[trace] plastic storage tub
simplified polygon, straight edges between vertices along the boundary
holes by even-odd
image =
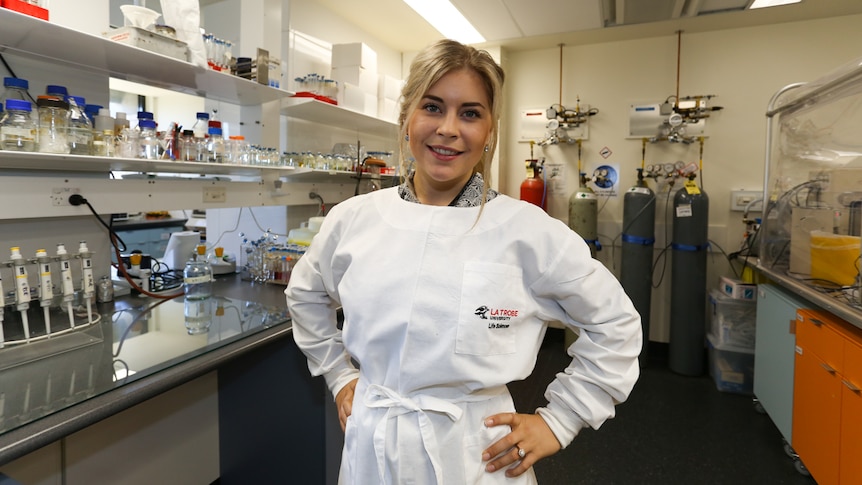
[[[753,394],[754,366],[754,350],[728,345],[716,344],[712,335],[707,335],[708,346],[709,372],[714,381],[718,391],[750,395]]]
[[[730,345],[747,349],[753,352],[755,341],[757,305],[755,300],[748,300],[733,298],[725,294],[721,290],[713,289],[710,293],[710,300],[711,310],[709,327],[706,332],[713,338],[713,343],[717,345]]]

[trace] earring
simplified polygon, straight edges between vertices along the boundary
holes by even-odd
[[[487,144],[484,148],[484,152],[489,152],[489,147]]]
[[[406,135],[405,136],[405,141],[409,141],[409,134],[408,134]]]

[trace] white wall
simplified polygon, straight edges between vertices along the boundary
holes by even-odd
[[[680,96],[715,94],[711,104],[725,107],[708,119],[703,159],[703,183],[710,200],[710,238],[730,253],[738,249],[742,232],[741,213],[729,211],[730,189],[762,189],[765,142],[766,105],[774,92],[792,82],[810,81],[861,55],[862,32],[858,28],[862,16],[855,16],[682,35],[680,82]],[[618,193],[633,185],[641,162],[641,140],[628,138],[628,111],[632,103],[659,103],[676,92],[677,35],[669,31],[667,36],[627,41],[563,47],[563,106],[574,107],[577,98],[601,111],[590,120],[589,139],[583,143],[582,166],[587,173],[600,164],[618,165],[622,174]],[[529,51],[507,51],[504,56],[507,71],[505,139],[501,145],[503,163],[501,189],[516,198],[524,176],[523,161],[530,157],[529,145],[517,142],[520,109],[545,108],[559,101],[560,55],[559,47]],[[618,273],[619,250],[615,262],[610,262],[610,242],[621,230],[622,196],[610,199],[599,215],[600,238],[607,248],[598,257]],[[645,163],[698,162],[698,145],[664,144],[648,145]],[[663,285],[654,293],[651,340],[668,342],[669,266]],[[557,146],[544,151],[537,150],[535,155],[566,163],[569,194],[576,188],[577,150],[571,146]],[[656,254],[664,245],[665,194],[659,194],[656,220]],[[721,255],[710,257],[709,288],[720,274],[731,274]],[[550,200],[549,213],[563,220],[567,220],[567,195]],[[604,160],[598,152],[606,146],[613,154]]]

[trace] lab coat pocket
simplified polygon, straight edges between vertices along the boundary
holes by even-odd
[[[483,426],[476,433],[465,436],[464,442],[465,454],[464,452],[465,479],[465,483],[473,484],[492,483],[499,483],[500,475],[488,473],[485,469],[487,463],[481,459],[483,451],[499,440],[505,437],[512,429],[508,426],[503,426],[487,427]]]
[[[516,352],[516,339],[518,324],[523,318],[525,300],[521,269],[514,266],[494,263],[476,262],[467,262],[464,269],[455,349],[455,353],[484,356],[510,354]]]

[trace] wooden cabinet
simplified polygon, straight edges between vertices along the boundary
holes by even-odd
[[[820,485],[857,483],[860,475],[859,455],[862,444],[862,397],[859,389],[862,385],[862,331],[824,310],[798,310],[793,402],[793,447],[806,467]]]

